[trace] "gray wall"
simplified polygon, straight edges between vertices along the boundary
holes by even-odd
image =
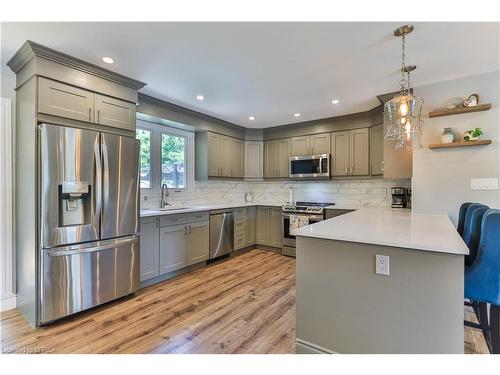
[[[500,113],[498,108],[500,92],[500,71],[489,73],[427,85],[415,88],[415,94],[424,98],[424,118],[422,144],[423,148],[414,148],[413,155],[413,211],[423,213],[447,213],[456,224],[460,204],[467,201],[483,203],[498,209],[500,202],[499,190],[471,190],[471,178],[498,178],[500,174]],[[491,139],[493,144],[485,146],[430,150],[428,144],[441,142],[441,134],[445,127],[451,127],[457,137],[462,137],[464,131],[478,127],[484,130],[484,139]],[[428,112],[444,107],[458,97],[466,97],[472,93],[480,94],[480,103],[492,102],[493,106],[489,111],[433,118],[428,118]]]

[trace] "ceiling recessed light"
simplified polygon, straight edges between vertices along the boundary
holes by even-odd
[[[330,102],[333,104],[338,104],[340,101],[337,99],[335,99]]]
[[[253,116],[249,116],[249,120],[251,121],[255,120],[255,117]]]
[[[111,64],[115,63],[114,62],[114,60],[112,58],[108,57],[103,57],[102,60],[104,63]]]
[[[202,101],[206,98],[202,95],[197,95],[196,98],[197,100]]]
[[[295,112],[294,117],[299,117],[302,115],[300,113],[296,113]]]

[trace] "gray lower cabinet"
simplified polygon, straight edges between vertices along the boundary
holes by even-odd
[[[187,225],[174,225],[160,228],[160,274],[163,274],[186,267],[187,265]]]
[[[199,223],[188,224],[188,232],[187,255],[187,266],[206,261],[209,257],[209,222],[199,222]]]
[[[257,217],[256,224],[257,228],[256,233],[256,241],[258,244],[263,245],[282,248],[282,212],[280,207],[259,207],[257,209]]]
[[[234,214],[234,246],[236,250],[250,246],[255,244],[256,212],[256,207],[249,207],[247,208],[241,208],[235,209]]]
[[[172,225],[160,228],[160,274],[164,274],[176,270],[207,260],[209,256],[209,221],[203,221],[201,222],[196,222],[179,225]]]
[[[141,219],[140,235],[140,281],[144,281],[159,276],[160,269],[159,254],[159,217],[149,217]]]

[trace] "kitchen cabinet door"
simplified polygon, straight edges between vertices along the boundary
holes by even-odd
[[[235,156],[234,155],[235,151],[233,139],[229,137],[225,136],[220,136],[219,164],[220,168],[220,176],[225,177],[231,177],[231,172],[234,165],[234,161],[232,160]]]
[[[255,244],[256,240],[256,209],[255,207],[251,207],[247,209],[246,227],[245,225],[246,234],[245,238],[246,242],[246,246],[249,246]]]
[[[96,113],[95,122],[99,124],[131,131],[136,131],[136,104],[98,94],[95,94],[95,109]]]
[[[202,262],[208,259],[209,255],[209,222],[199,222],[188,225],[188,230],[187,259],[187,266],[194,264]]]
[[[312,155],[311,138],[310,136],[301,136],[299,137],[293,137],[291,141],[291,149],[290,156],[297,156]]]
[[[277,207],[273,207],[268,210],[269,217],[268,220],[268,230],[269,228],[268,245],[270,246],[277,247],[281,248],[282,244],[282,212],[281,208]]]
[[[275,161],[276,177],[281,178],[289,178],[289,161],[291,149],[291,139],[281,139],[276,141],[275,151],[276,149],[275,155]]]
[[[140,281],[144,281],[160,275],[159,270],[160,265],[159,256],[159,217],[149,217],[141,219],[140,236]]]
[[[274,178],[275,176],[275,151],[274,153],[276,143],[273,141],[268,141],[264,142],[264,177],[267,178]]]
[[[41,77],[39,79],[38,111],[42,113],[67,118],[87,122],[94,122],[94,93],[89,91],[45,78]]]
[[[232,160],[231,177],[242,178],[244,174],[244,141],[237,139],[232,139],[232,151],[230,155],[230,160]]]
[[[331,138],[330,133],[325,133],[321,134],[313,135],[311,137],[311,151],[313,155],[328,154],[332,153],[331,152],[330,141]]]
[[[174,226],[169,226],[160,228],[160,274],[164,274],[176,270],[183,268],[187,265],[187,238],[188,228],[184,225],[176,225]]]
[[[331,137],[332,141],[331,140],[333,154],[332,167],[332,176],[345,176],[349,174],[349,131],[342,131],[340,132],[333,132]]]
[[[220,177],[220,140],[221,136],[214,133],[208,132],[207,138],[208,158],[208,177]]]
[[[269,235],[268,224],[269,212],[270,208],[266,207],[257,207],[256,220],[256,241],[258,244],[267,245],[269,241]]]
[[[244,150],[244,175],[245,179],[263,179],[263,174],[264,162],[263,164],[264,154],[263,152],[264,144],[262,141],[245,141]]]
[[[350,130],[350,169],[351,175],[369,175],[369,131],[367,127],[362,129]]]
[[[381,124],[370,128],[370,175],[382,175],[383,173],[383,125]]]

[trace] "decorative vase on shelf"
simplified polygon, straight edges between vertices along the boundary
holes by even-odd
[[[445,128],[443,133],[442,134],[442,143],[444,144],[448,144],[453,143],[454,139],[454,135],[450,128]]]

